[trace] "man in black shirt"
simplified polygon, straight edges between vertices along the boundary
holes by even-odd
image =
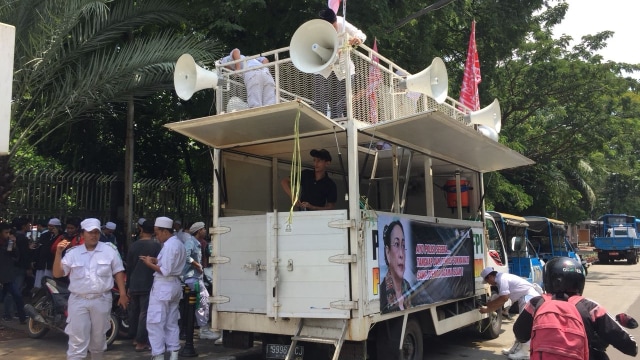
[[[302,171],[300,182],[300,195],[296,205],[300,210],[330,210],[334,208],[337,201],[337,188],[335,182],[329,178],[326,170],[332,159],[330,153],[325,149],[313,150],[309,153],[313,157],[314,169],[306,169]],[[282,188],[292,198],[291,187],[291,178],[286,178],[281,181]]]
[[[126,262],[127,268],[127,280],[126,287],[130,298],[129,313],[129,335],[134,337],[135,347],[135,351],[144,351],[150,349],[146,324],[148,306],[150,293],[154,279],[154,271],[144,264],[138,257],[145,256],[157,257],[161,249],[161,245],[152,238],[154,231],[154,223],[150,220],[145,220],[141,226],[141,230],[138,241],[136,241],[132,244],[127,256]]]

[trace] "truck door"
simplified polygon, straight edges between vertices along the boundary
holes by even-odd
[[[267,268],[267,315],[273,317],[332,318],[347,318],[351,315],[349,309],[350,299],[348,249],[349,245],[346,210],[334,210],[330,211],[316,211],[294,212],[289,223],[289,213],[267,214],[269,227],[267,231],[267,251],[269,255],[269,262]]]

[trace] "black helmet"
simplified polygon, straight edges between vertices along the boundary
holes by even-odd
[[[543,280],[545,291],[550,294],[560,294],[565,293],[569,295],[577,294],[581,295],[584,289],[585,283],[585,279],[584,270],[580,262],[575,259],[567,257],[556,257],[547,262],[544,267]]]

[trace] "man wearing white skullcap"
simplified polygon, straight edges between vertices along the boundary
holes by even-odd
[[[110,328],[109,320],[112,307],[112,299],[111,290],[114,284],[114,278],[120,293],[119,305],[126,309],[128,302],[128,298],[125,287],[124,270],[123,263],[117,250],[113,244],[99,242],[100,232],[100,220],[93,218],[88,218],[80,223],[83,233],[84,243],[69,249],[63,258],[62,254],[69,244],[69,240],[63,240],[57,244],[54,264],[52,269],[54,277],[69,276],[69,289],[71,293],[68,303],[68,316],[65,331],[69,336],[67,356],[67,360],[84,359],[87,355],[87,349],[91,354],[91,360],[98,360],[103,358],[103,353],[106,349],[106,333]]]
[[[199,302],[195,314],[197,323],[200,328],[199,339],[217,340],[220,336],[219,332],[210,331],[208,323],[209,317],[209,294],[205,286],[203,279],[203,250],[199,238],[204,238],[206,232],[204,222],[195,222],[189,229],[189,234],[187,239],[184,244],[187,256],[183,271],[183,280],[185,284],[189,286],[191,290],[199,294]]]
[[[114,232],[116,228],[116,224],[112,222],[108,222],[103,226],[102,230],[102,234],[100,238],[101,243],[102,242],[108,242],[113,244],[117,246],[117,240],[115,235]]]
[[[156,238],[163,246],[157,258],[146,256],[139,256],[144,264],[155,271],[153,286],[151,291],[147,315],[147,327],[153,360],[164,360],[165,350],[170,353],[170,360],[177,360],[180,347],[179,338],[179,302],[182,297],[182,287],[180,279],[186,258],[186,253],[183,243],[174,235],[172,218],[164,217],[159,217],[155,219],[154,230]]]

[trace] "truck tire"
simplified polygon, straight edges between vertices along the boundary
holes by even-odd
[[[601,252],[599,253],[598,254],[598,262],[601,264],[606,264],[609,262],[609,258],[608,254]]]
[[[402,317],[385,321],[381,323],[376,334],[376,360],[422,360],[423,356],[423,335],[422,330],[417,320],[413,318],[408,320],[405,332],[405,337],[402,345],[402,349],[399,350],[399,343],[402,326]]]
[[[489,340],[498,338],[501,332],[502,316],[502,309],[497,309],[499,310],[489,313],[487,318],[480,321],[480,331],[482,337]]]
[[[401,351],[401,360],[422,360],[423,356],[423,334],[420,326],[416,319],[409,319],[406,327],[404,340]]]

